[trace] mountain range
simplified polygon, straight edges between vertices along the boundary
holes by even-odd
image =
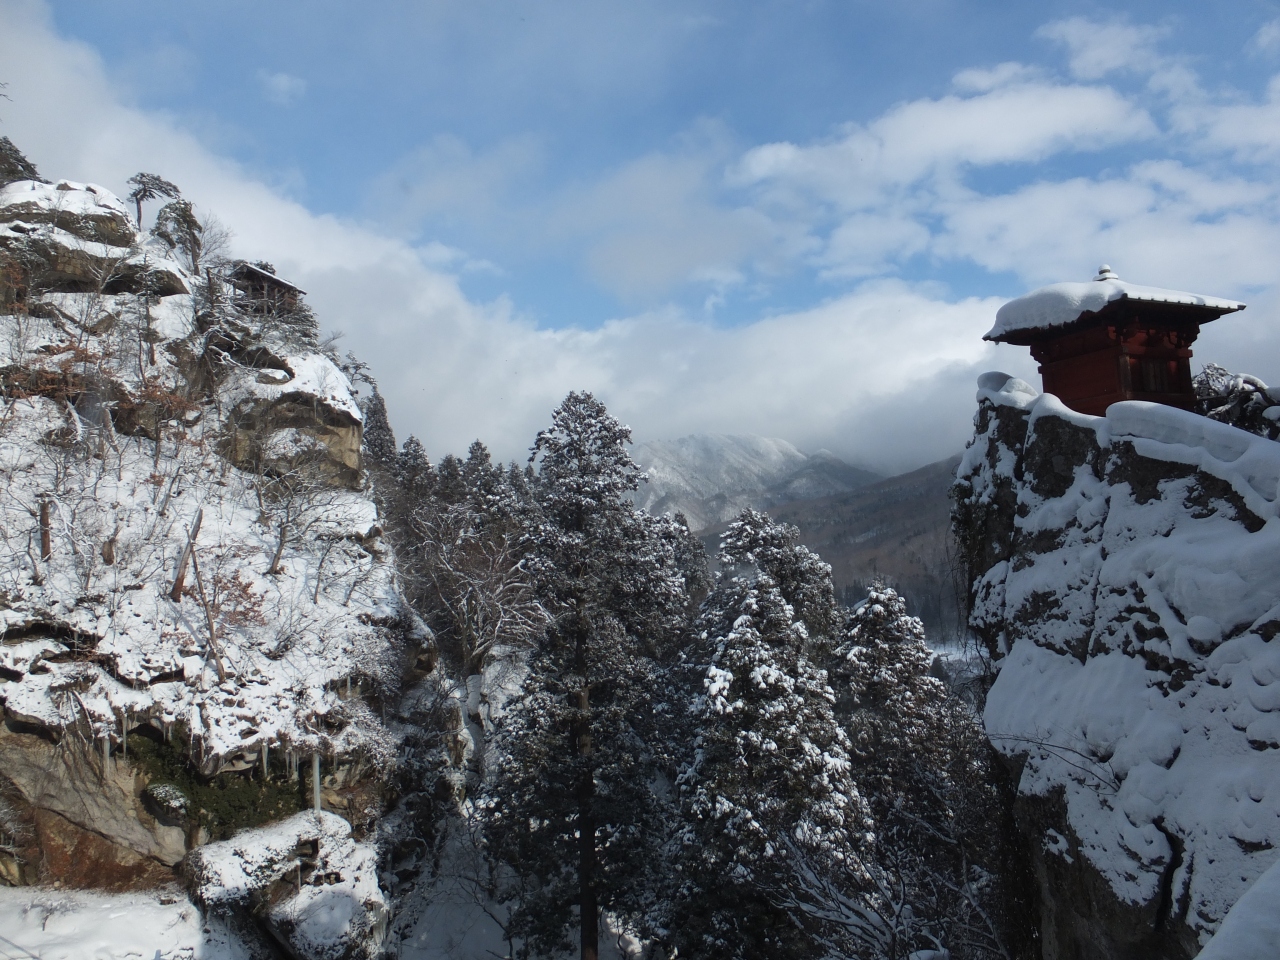
[[[673,440],[645,441],[634,446],[632,457],[644,470],[648,479],[634,495],[637,505],[654,513],[683,513],[694,532],[731,520],[744,508],[769,509],[784,503],[826,497],[855,490],[881,479],[880,475],[848,464],[825,449],[807,455],[785,440],[749,435],[698,434]]]
[[[892,478],[850,465],[825,449],[807,455],[786,440],[749,435],[700,434],[667,441],[648,441],[635,445],[633,456],[649,476],[634,496],[637,504],[653,513],[682,513],[713,557],[724,529],[746,506],[763,510],[798,529],[800,541],[832,565],[833,584],[842,600],[852,604],[865,595],[865,587],[876,578],[884,578],[902,592],[912,613],[922,618],[931,639],[946,640],[958,635],[963,614],[950,536],[950,489],[959,459],[953,457]]]

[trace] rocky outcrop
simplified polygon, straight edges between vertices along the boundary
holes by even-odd
[[[987,646],[998,672],[984,709],[988,735],[1019,778],[1016,814],[1039,884],[1045,960],[1194,957],[1243,893],[1280,857],[1280,597],[1280,444],[1184,411],[1140,402],[1115,403],[1103,418],[1080,415],[1015,379],[990,373],[980,383],[977,431],[958,472],[954,520],[971,574],[972,628]]]
[[[214,279],[186,270],[162,238],[137,233],[123,205],[100,186],[27,179],[0,186],[0,693],[0,885],[134,891],[174,883],[176,865],[204,843],[292,817],[310,798],[310,761],[321,760],[321,803],[367,832],[382,811],[397,738],[382,722],[379,700],[396,692],[408,629],[377,512],[360,468],[361,412],[351,384],[336,363],[226,296]],[[303,870],[303,892],[264,891],[269,931],[297,956],[358,956],[376,949],[380,898],[370,852],[350,839],[352,828],[328,813],[321,831],[334,850]],[[337,918],[351,863],[361,884],[341,953],[324,953],[315,923],[299,923],[298,915]],[[205,884],[202,903],[218,899]]]
[[[345,377],[329,358],[317,355],[279,357],[268,367],[232,370],[223,391],[232,404],[224,449],[228,459],[243,469],[261,472],[289,473],[302,461],[315,462],[335,482],[358,487],[361,479],[363,414],[348,392]]]
[[[64,180],[52,185],[38,180],[20,180],[0,187],[0,306],[10,303],[35,303],[44,292],[108,294],[141,293],[161,297],[191,292],[181,269],[172,259],[167,248],[139,235],[124,205],[103,187]]]
[[[189,855],[183,872],[193,899],[207,911],[237,919],[241,926],[256,923],[265,928],[296,960],[362,960],[379,956],[389,917],[387,903],[377,884],[376,853],[372,847],[352,840],[347,822],[331,814],[305,813],[263,829],[248,830],[227,841],[205,845]]]

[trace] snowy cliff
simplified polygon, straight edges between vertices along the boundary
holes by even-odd
[[[1017,816],[1041,890],[1044,957],[1194,957],[1239,900],[1276,860],[1280,834],[1280,608],[1280,444],[1178,409],[1138,402],[1115,403],[1103,418],[1080,415],[1015,378],[990,373],[980,380],[976,433],[957,472],[955,525],[972,577],[972,628],[989,649],[998,673],[984,709],[987,734],[1018,776]]]
[[[364,831],[380,810],[381,778],[396,749],[376,706],[398,683],[398,650],[408,630],[376,509],[360,482],[361,412],[346,374],[284,315],[247,302],[201,255],[199,222],[188,220],[186,240],[136,230],[129,210],[104,187],[20,179],[0,187],[0,696],[5,722],[0,731],[0,882],[141,890],[174,878],[172,868],[200,844],[296,811],[311,796],[299,780],[299,759],[322,758],[322,802]],[[306,931],[292,933],[295,956],[327,955],[309,947]]]

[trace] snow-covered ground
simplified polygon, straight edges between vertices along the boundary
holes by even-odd
[[[121,895],[101,895],[96,893],[0,887],[0,956],[10,960],[177,960],[252,960],[253,954],[219,919],[206,919],[180,890]]]

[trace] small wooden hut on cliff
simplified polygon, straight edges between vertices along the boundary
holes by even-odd
[[[300,297],[306,292],[261,266],[244,261],[237,261],[225,277],[245,299],[245,305],[254,313],[271,313],[290,312],[297,309]]]

